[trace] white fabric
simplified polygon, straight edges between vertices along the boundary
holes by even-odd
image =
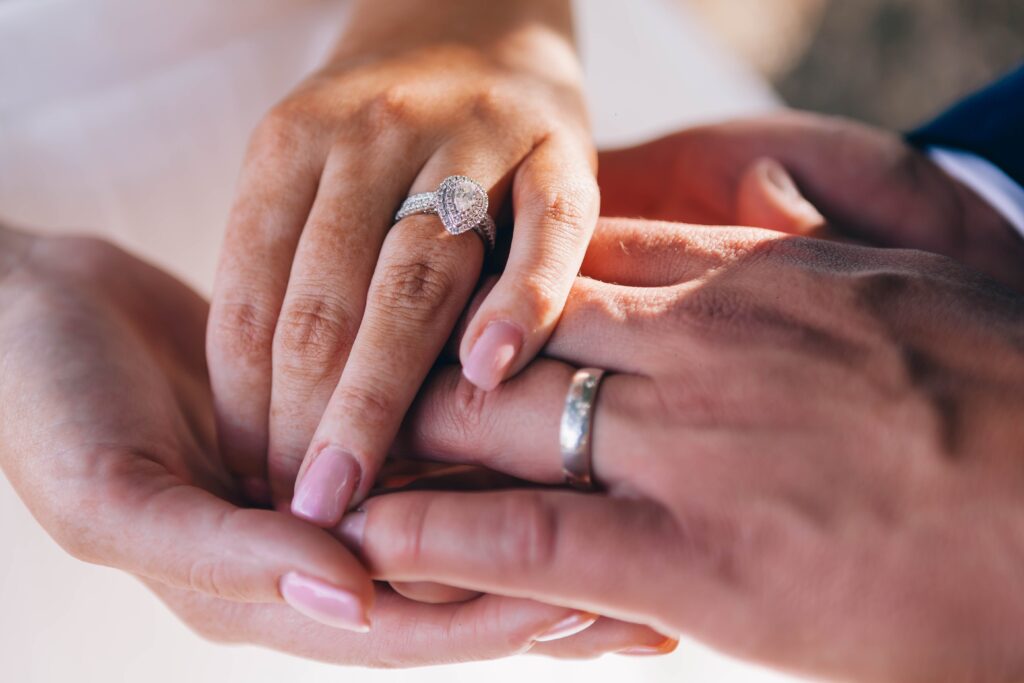
[[[948,174],[970,188],[994,208],[1024,237],[1024,188],[998,167],[982,157],[962,150],[936,146],[928,148],[927,152],[931,159]]]
[[[263,112],[319,63],[345,17],[345,3],[339,0],[0,0],[0,218],[41,229],[90,229],[116,239],[208,291],[231,194],[248,134]],[[118,571],[84,565],[64,555],[36,524],[4,478],[0,476],[0,535],[9,551],[0,555],[0,680],[22,683],[137,681],[175,683],[182,680],[259,683],[290,681],[490,681],[497,683],[526,680],[653,681],[663,680],[782,681],[783,677],[738,664],[687,642],[676,656],[663,659],[605,658],[599,663],[564,663],[532,657],[411,672],[344,671],[258,649],[209,645],[190,633],[141,585]],[[720,49],[670,0],[580,0],[578,12],[597,136],[605,144],[622,144],[706,119],[759,112],[778,106],[768,87]]]

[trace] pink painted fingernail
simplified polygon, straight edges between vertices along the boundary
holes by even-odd
[[[463,375],[476,386],[486,391],[492,390],[499,385],[518,354],[523,344],[523,334],[519,328],[508,322],[498,321],[488,324],[473,346],[463,367]]]
[[[370,623],[365,606],[355,594],[314,578],[295,572],[289,572],[283,576],[280,582],[280,590],[283,598],[292,608],[310,618],[332,627],[363,633],[370,631]]]
[[[360,466],[351,453],[332,446],[324,449],[317,455],[298,483],[291,505],[291,511],[296,516],[323,527],[334,526],[339,522],[359,484],[361,476]]]
[[[619,651],[616,654],[631,656],[650,656],[665,655],[671,653],[677,648],[679,641],[670,637],[664,640],[661,644],[654,646],[638,646]]]
[[[578,612],[569,616],[555,624],[542,634],[533,639],[537,642],[545,642],[557,640],[571,636],[581,632],[588,628],[597,621],[599,615],[583,612]]]
[[[350,550],[357,551],[362,547],[367,515],[366,510],[356,510],[346,515],[336,529],[336,534]]]

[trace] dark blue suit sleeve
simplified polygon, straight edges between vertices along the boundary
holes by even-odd
[[[970,152],[987,160],[1000,168],[1018,183],[1024,186],[1024,65],[989,87],[967,98],[932,122],[909,134],[906,139],[917,147],[942,146]]]

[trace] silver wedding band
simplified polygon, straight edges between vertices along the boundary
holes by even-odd
[[[597,394],[606,371],[596,368],[582,368],[575,373],[568,388],[561,418],[559,437],[563,473],[567,484],[579,490],[589,491],[594,488],[592,465],[592,449],[591,445],[594,413]]]
[[[408,216],[420,214],[438,215],[447,231],[453,235],[459,235],[471,229],[479,235],[488,251],[494,248],[496,240],[496,224],[488,212],[489,204],[487,192],[479,183],[465,176],[449,176],[443,180],[437,191],[414,194],[408,197],[403,203],[396,214],[394,220],[396,224]]]

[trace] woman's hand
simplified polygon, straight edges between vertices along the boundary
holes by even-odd
[[[688,633],[733,654],[818,677],[863,681],[1016,681],[1024,677],[1024,593],[1020,589],[1024,560],[1024,310],[1021,298],[945,258],[919,252],[873,249],[753,230],[610,221],[598,228],[584,267],[585,278],[578,280],[547,354],[497,391],[484,394],[462,380],[455,369],[440,370],[409,417],[409,451],[437,459],[477,463],[539,482],[556,484],[562,477],[558,445],[559,418],[571,374],[581,365],[612,370],[598,392],[593,439],[594,474],[608,495],[565,492],[403,493],[371,499],[341,524],[377,576],[410,582],[425,577],[466,588],[547,600],[646,624],[666,634]]]
[[[332,526],[350,504],[365,497],[404,415],[477,284],[484,256],[482,241],[472,233],[449,236],[436,216],[412,216],[392,227],[395,211],[408,194],[435,190],[447,175],[469,175],[488,189],[493,214],[510,195],[516,226],[506,270],[470,323],[459,353],[467,376],[480,388],[491,389],[524,366],[546,342],[581,263],[598,211],[595,162],[571,39],[568,2],[535,0],[494,3],[471,0],[356,2],[350,28],[332,62],[273,110],[254,135],[231,218],[213,301],[208,346],[221,441],[230,471],[257,486],[269,476],[274,502],[319,525]]]
[[[0,228],[0,465],[27,506],[52,537],[71,554],[83,560],[116,567],[138,575],[195,630],[216,640],[255,643],[326,661],[373,666],[406,666],[493,658],[527,651],[578,658],[648,646],[663,637],[647,628],[583,614],[577,610],[491,595],[447,605],[416,603],[372,582],[355,557],[331,534],[281,512],[251,508],[232,479],[215,444],[213,412],[203,349],[208,304],[177,280],[107,244],[80,238],[36,238]]]

